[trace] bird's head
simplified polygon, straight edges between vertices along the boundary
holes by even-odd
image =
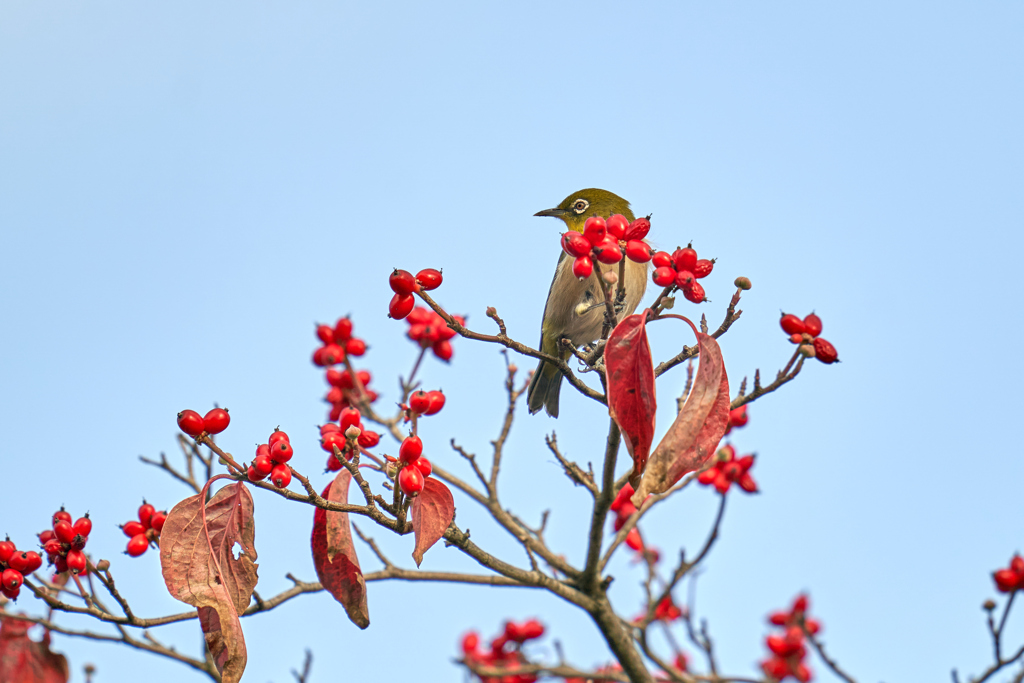
[[[623,214],[631,223],[635,218],[630,209],[629,202],[615,194],[605,190],[593,188],[578,191],[565,198],[556,208],[540,211],[534,216],[552,216],[562,219],[569,229],[582,233],[586,219],[592,216],[608,217],[615,214]]]

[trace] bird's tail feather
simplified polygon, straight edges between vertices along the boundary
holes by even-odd
[[[542,360],[533,375],[527,393],[527,401],[529,412],[533,414],[538,412],[544,407],[549,416],[557,418],[559,409],[559,396],[562,374],[555,366]]]

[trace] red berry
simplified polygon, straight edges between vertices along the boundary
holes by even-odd
[[[69,550],[66,557],[66,560],[68,568],[72,573],[77,574],[83,573],[86,569],[87,565],[87,560],[85,555],[81,551],[75,550]]]
[[[361,432],[357,440],[359,446],[365,449],[373,448],[380,442],[380,435],[375,432],[367,430]]]
[[[121,526],[121,528],[125,535],[130,538],[145,533],[146,529],[143,523],[132,520]]]
[[[134,557],[141,556],[149,547],[149,540],[143,533],[132,537],[129,541],[126,548],[126,552],[129,556]]]
[[[52,529],[48,529],[43,531],[38,534],[40,544],[45,543],[54,537]],[[0,552],[0,561],[4,561],[4,558],[2,556],[2,552]],[[12,544],[12,553],[14,547]]]
[[[406,466],[399,471],[398,478],[398,482],[401,489],[404,494],[409,497],[413,497],[419,494],[425,486],[425,480],[423,474],[419,469],[413,466]]]
[[[601,263],[610,264],[618,263],[623,257],[622,252],[618,245],[618,243],[611,239],[607,239],[594,246],[593,250],[596,257]]]
[[[664,251],[657,251],[652,256],[652,263],[655,268],[670,267],[674,270],[674,263],[670,254]]]
[[[344,451],[346,447],[346,440],[343,434],[338,431],[325,433],[321,439],[321,448],[327,452],[333,454],[335,446],[340,451]]]
[[[334,387],[342,387],[343,376],[343,372],[333,368],[329,368],[325,374],[325,378],[328,384]]]
[[[55,513],[52,518],[51,523],[54,524],[58,521],[63,520],[63,521],[72,522],[72,517],[63,507]]]
[[[693,272],[697,263],[697,252],[691,248],[688,247],[676,250],[673,254],[673,260],[677,270],[683,270]]]
[[[649,232],[651,225],[650,220],[644,216],[633,221],[625,232],[624,239],[629,240],[642,240]]]
[[[343,404],[345,400],[343,392],[339,387],[332,387],[325,397],[325,401],[331,404]]]
[[[589,256],[582,256],[575,259],[572,268],[573,274],[580,279],[584,279],[590,276],[593,271],[593,263]]]
[[[441,271],[431,268],[427,268],[418,272],[416,276],[416,281],[421,285],[423,289],[429,291],[435,289],[442,284],[442,275]]]
[[[820,337],[815,337],[813,341],[813,345],[815,352],[815,357],[822,362],[826,364],[832,364],[838,360],[838,356],[837,351],[831,343]]]
[[[246,472],[246,475],[249,480],[253,482],[261,481],[266,475],[261,475],[256,471],[252,465],[248,465]]]
[[[340,431],[345,432],[349,427],[354,426],[360,427],[361,423],[361,414],[356,408],[346,408],[341,412],[340,421]]]
[[[691,271],[685,270],[681,270],[676,273],[675,283],[681,290],[687,290],[695,283],[695,279]]]
[[[196,412],[192,410],[185,410],[178,413],[177,418],[177,423],[181,431],[194,438],[198,437],[204,431],[204,425],[203,418]]]
[[[365,387],[370,384],[372,377],[369,371],[363,370],[358,370],[356,374],[358,381]]]
[[[166,511],[156,511],[151,518],[151,528],[158,533],[161,532],[167,517]]]
[[[363,355],[368,347],[362,339],[352,338],[346,342],[345,349],[346,353],[349,355],[358,357]]]
[[[252,469],[256,472],[256,479],[260,480],[268,476],[274,467],[274,464],[268,452],[264,454],[260,454],[255,457],[251,464]]]
[[[429,404],[425,412],[426,415],[433,415],[439,412],[444,407],[446,399],[443,393],[438,390],[427,392],[428,405]]]
[[[428,410],[430,401],[428,393],[422,390],[418,390],[411,395],[409,399],[409,408],[413,413],[422,414]]]
[[[273,450],[278,441],[290,442],[290,439],[287,433],[279,429],[275,429],[270,436],[268,440],[268,452]],[[257,450],[257,454],[259,454],[259,450]]]
[[[430,476],[432,472],[432,465],[428,459],[421,456],[411,464],[420,471],[425,479]]]
[[[68,571],[68,567],[65,555],[58,555],[53,559],[53,564],[54,568],[57,573],[64,573]]]
[[[423,445],[421,440],[418,436],[412,435],[404,439],[400,447],[399,454],[399,459],[406,463],[412,463],[420,457],[423,451]]]
[[[594,216],[587,219],[584,226],[583,235],[592,246],[595,246],[604,240],[607,233],[605,220],[603,218]]]
[[[54,526],[54,531],[57,539],[64,543],[71,544],[77,535],[77,533],[71,523],[60,519]]]
[[[1019,555],[1015,555],[1011,560],[1010,565],[1010,569],[1020,576],[1024,576],[1024,559]]]
[[[626,535],[625,542],[628,547],[636,551],[639,551],[643,549],[643,543],[639,531],[635,527]]]
[[[676,272],[672,267],[666,266],[661,266],[656,268],[653,274],[653,282],[659,286],[666,287],[674,284],[676,277]]]
[[[705,277],[712,272],[714,264],[714,260],[700,259],[696,263],[692,272],[696,278],[700,279]]]
[[[329,433],[341,431],[339,425],[331,423],[327,423],[320,427],[320,433],[322,437]]]
[[[448,340],[440,340],[432,345],[432,351],[438,358],[445,362],[450,361],[453,355],[453,350],[451,344]]]
[[[10,566],[26,575],[30,574],[40,568],[42,564],[42,559],[40,555],[32,550],[19,554],[20,561],[15,564],[13,556]]]
[[[410,295],[417,290],[416,280],[409,271],[395,269],[389,278],[389,284],[394,293],[401,296]]]
[[[278,440],[272,448],[271,451],[271,458],[274,462],[279,464],[288,462],[293,457],[294,453],[292,446],[287,440]]]
[[[0,562],[6,562],[16,553],[16,545],[8,539],[4,541],[0,541]]]
[[[802,320],[805,327],[804,331],[814,337],[816,337],[821,334],[823,327],[821,319],[815,314],[811,313]]]
[[[626,257],[635,262],[645,263],[651,260],[652,256],[652,251],[649,245],[639,240],[630,240],[626,246]]]
[[[321,324],[317,326],[316,333],[321,342],[326,345],[334,342],[333,328],[328,325]]]
[[[270,479],[275,486],[279,488],[285,488],[291,483],[292,475],[290,468],[284,464],[278,464],[273,468]]]
[[[207,413],[203,418],[204,430],[210,434],[217,434],[223,432],[228,426],[230,422],[230,417],[226,409],[214,408]]]
[[[12,592],[19,589],[23,582],[24,578],[20,572],[14,569],[9,568],[2,571],[0,578],[0,583],[2,583],[4,589]]]
[[[615,214],[606,219],[606,231],[617,240],[624,239],[625,234],[630,225],[629,221],[622,214]]]
[[[729,411],[729,424],[734,427],[743,427],[748,423],[749,419],[747,412],[748,405],[744,405],[740,407]]]
[[[342,463],[338,458],[331,454],[328,458],[326,465],[326,469],[331,472],[338,471],[343,467]]]
[[[149,528],[151,516],[155,510],[154,506],[145,502],[138,508],[138,520],[147,528]]]
[[[391,300],[389,307],[389,316],[393,319],[398,320],[403,319],[409,315],[415,305],[415,297],[410,294],[395,294]]]
[[[42,547],[45,553],[50,557],[63,552],[63,546],[60,541],[55,538],[52,538],[44,543]]]
[[[561,242],[563,250],[570,256],[576,258],[589,255],[591,247],[590,242],[579,233],[570,229],[562,235]]]
[[[803,334],[793,334],[789,337],[789,341],[794,344],[802,344],[804,339]]]
[[[694,303],[703,303],[706,299],[706,295],[703,286],[698,282],[694,281],[692,285],[687,289],[684,290],[684,297],[688,300]]]
[[[348,340],[351,336],[353,327],[351,320],[346,317],[338,320],[334,329],[334,340],[336,344],[342,344]]]
[[[780,320],[780,324],[784,332],[789,335],[802,334],[806,332],[806,326],[802,320],[793,314],[783,314]]]
[[[73,526],[74,530],[83,537],[87,537],[90,533],[92,528],[92,522],[87,513],[85,516],[76,520]]]
[[[475,632],[469,632],[462,637],[461,647],[464,654],[468,655],[477,651],[479,647],[479,635]]]

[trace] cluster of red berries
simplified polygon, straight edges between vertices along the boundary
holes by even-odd
[[[446,398],[442,391],[438,390],[428,391],[418,390],[411,395],[407,403],[401,404],[401,408],[404,414],[405,422],[422,415],[430,416],[439,412],[445,406]]]
[[[610,506],[610,511],[615,513],[614,529],[617,533],[624,526],[626,522],[637,510],[631,499],[635,492],[633,486],[627,482],[620,490]],[[628,533],[624,541],[628,547],[635,551],[640,552],[644,551],[644,544],[638,528],[634,526]]]
[[[49,563],[59,573],[70,571],[75,574],[84,574],[87,570],[87,560],[83,551],[92,528],[92,521],[87,514],[72,523],[72,516],[62,508],[51,517],[51,528],[39,533],[38,537]]]
[[[276,427],[274,431],[269,437],[268,442],[257,446],[255,457],[247,469],[247,475],[250,481],[260,481],[268,476],[273,484],[279,488],[285,488],[290,484],[292,477],[292,471],[286,463],[293,457],[294,453],[288,434]]]
[[[449,327],[443,318],[430,308],[416,307],[405,317],[410,326],[407,332],[408,338],[416,343],[422,348],[431,348],[435,356],[443,361],[449,362],[453,355],[453,350],[450,340],[457,335],[456,331]],[[453,319],[461,325],[465,325],[465,318],[454,314]]]
[[[670,596],[666,596],[655,608],[654,619],[665,622],[671,622],[677,620],[682,616],[682,612],[678,606],[674,602]]]
[[[327,367],[343,363],[347,356],[361,357],[367,350],[367,345],[363,340],[352,336],[353,322],[346,317],[338,320],[334,327],[323,324],[317,326],[316,333],[323,345],[314,351],[312,358],[313,363],[320,367]]]
[[[397,472],[397,480],[402,493],[408,497],[415,497],[423,490],[426,478],[432,474],[432,465],[428,459],[422,456],[423,444],[419,436],[411,435],[404,439],[400,446],[398,460],[387,455],[388,462],[396,462],[396,467],[400,467]]]
[[[343,466],[341,462],[334,454],[335,446],[347,460],[351,460],[359,448],[368,449],[374,447],[379,443],[380,437],[378,433],[364,429],[361,419],[361,413],[355,408],[349,407],[341,410],[339,417],[339,424],[327,423],[320,427],[321,441],[321,448],[329,453],[326,467],[328,471],[339,471]]]
[[[799,595],[795,600],[789,612],[776,612],[770,615],[769,621],[772,625],[781,627],[783,632],[766,636],[766,645],[773,655],[761,663],[762,671],[773,680],[782,681],[790,676],[803,683],[811,680],[813,674],[803,661],[807,653],[804,643],[805,633],[816,634],[822,628],[817,620],[807,617],[808,599],[806,595]]]
[[[42,557],[34,551],[19,551],[9,537],[4,541],[0,543],[0,594],[12,600],[17,598],[25,577],[38,569],[42,564]]]
[[[441,271],[431,268],[421,270],[415,277],[410,272],[395,268],[389,278],[389,285],[395,293],[389,305],[389,317],[397,320],[406,318],[413,309],[415,304],[415,298],[413,294],[420,291],[430,291],[439,287],[443,280]]]
[[[754,463],[755,455],[747,455],[737,459],[734,447],[728,444],[718,450],[714,465],[700,473],[697,479],[703,485],[713,485],[719,493],[724,494],[728,491],[733,483],[737,484],[745,491],[749,493],[757,492],[758,488],[749,471]]]
[[[814,312],[801,319],[795,315],[783,313],[780,322],[783,331],[790,335],[790,343],[799,344],[802,353],[807,357],[814,357],[826,364],[831,364],[838,361],[838,353],[832,344],[819,336],[823,328],[822,321]]]
[[[746,404],[738,408],[730,410],[729,415],[729,420],[727,429],[723,435],[729,435],[734,428],[741,428],[747,425],[749,418],[747,413],[748,405]]]
[[[196,411],[190,410],[181,411],[177,415],[177,423],[181,431],[193,438],[197,438],[204,433],[211,435],[217,434],[224,431],[230,425],[230,416],[227,409],[216,407],[201,417]]]
[[[462,651],[467,662],[480,666],[499,667],[506,670],[513,671],[527,662],[521,651],[522,646],[525,642],[542,637],[546,628],[537,620],[531,619],[520,624],[510,621],[505,623],[504,631],[492,640],[488,648],[481,648],[480,637],[476,632],[469,632],[463,636],[461,644]],[[539,679],[536,674],[528,673],[518,674],[511,673],[501,677],[480,677],[481,683],[533,683]]]
[[[582,234],[571,230],[562,235],[561,242],[564,251],[575,259],[572,267],[574,275],[582,280],[592,274],[594,260],[606,264],[620,263],[624,255],[635,262],[646,263],[652,259],[652,251],[649,245],[643,241],[650,229],[650,222],[648,218],[640,218],[630,223],[622,214],[615,214],[606,219],[594,216],[586,220]]]
[[[138,511],[138,521],[130,520],[119,527],[129,539],[125,553],[132,557],[138,557],[145,553],[151,544],[158,544],[159,537],[167,517],[167,511],[156,511],[154,506],[144,500]]]
[[[676,249],[672,254],[664,251],[656,252],[651,259],[655,269],[652,276],[654,284],[663,287],[676,287],[683,292],[685,298],[694,303],[701,303],[707,300],[704,288],[697,280],[704,278],[712,272],[715,263],[714,259],[698,259],[697,253],[690,244],[685,248]]]
[[[1012,593],[1019,590],[1024,590],[1024,559],[1019,554],[1015,554],[1011,560],[1008,568],[998,570],[993,573],[993,578],[999,591],[1005,593]]]
[[[379,396],[377,392],[369,388],[372,377],[369,371],[363,370],[356,371],[354,379],[349,370],[339,370],[333,367],[326,370],[326,381],[331,387],[324,400],[332,406],[328,417],[328,421],[337,421],[340,417],[342,410],[358,403],[353,399],[358,396],[356,384],[361,385],[367,398],[371,403],[377,400]]]

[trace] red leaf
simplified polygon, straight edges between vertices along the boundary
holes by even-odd
[[[420,494],[413,499],[411,507],[412,522],[415,538],[415,548],[412,555],[418,567],[421,563],[424,553],[442,537],[454,518],[454,503],[452,493],[443,483],[432,477],[428,477]]]
[[[617,325],[609,337],[605,349],[605,362],[608,381],[608,397],[609,413],[619,426],[628,450],[634,461],[634,477],[638,477],[645,469],[654,434],[656,407],[655,382],[652,356],[646,333],[645,323],[648,310],[638,314],[630,315]]]
[[[718,444],[727,429],[730,405],[728,380],[720,348],[714,338],[696,331],[699,347],[699,364],[692,388],[681,411],[651,456],[647,470],[631,501],[638,507],[649,494],[665,492],[686,473],[699,469],[715,452]]]
[[[49,648],[50,641],[49,632],[45,632],[42,641],[33,641],[28,637],[27,630],[34,624],[9,617],[0,617],[0,680],[4,683],[67,683],[69,674],[67,661],[63,655],[53,653]]]
[[[354,547],[348,513],[324,510],[316,507],[311,541],[313,558],[317,576],[324,587],[345,609],[350,620],[361,629],[367,628],[369,624],[366,589],[365,583]],[[349,470],[343,468],[332,482],[326,487],[321,496],[332,502],[346,503],[351,477]]]
[[[160,555],[163,576],[167,587],[173,597],[198,608],[201,626],[209,649],[221,672],[224,683],[234,683],[240,680],[247,661],[247,654],[239,616],[248,606],[258,578],[254,542],[253,501],[246,486],[240,481],[223,487],[204,505],[207,490],[216,477],[208,482],[201,493],[179,502],[168,515],[161,530]],[[236,560],[232,550],[237,544],[241,549]]]

